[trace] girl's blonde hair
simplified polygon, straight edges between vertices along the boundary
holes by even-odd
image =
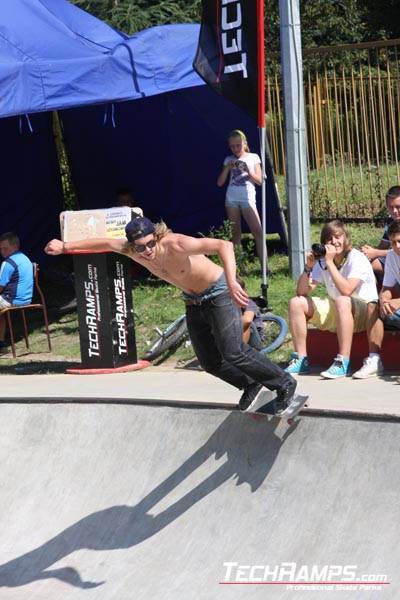
[[[248,144],[247,138],[244,132],[240,130],[236,129],[230,132],[227,139],[229,140],[231,138],[235,137],[239,137],[243,140],[244,146],[245,151],[248,152],[250,151]]]

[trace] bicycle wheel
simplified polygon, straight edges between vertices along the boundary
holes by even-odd
[[[170,325],[163,332],[157,329],[158,338],[145,353],[142,358],[144,360],[153,360],[168,350],[177,345],[182,341],[184,336],[187,332],[186,319],[186,315],[182,315]]]
[[[265,347],[259,351],[262,353],[267,354],[279,348],[283,342],[288,332],[288,327],[286,321],[280,316],[272,314],[261,314],[264,326],[264,341]]]

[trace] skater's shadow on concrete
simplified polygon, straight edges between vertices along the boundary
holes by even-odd
[[[97,587],[105,582],[82,581],[78,571],[71,567],[51,569],[51,566],[71,554],[82,549],[103,550],[130,548],[157,534],[198,502],[213,492],[230,479],[236,480],[236,485],[247,483],[253,493],[262,485],[274,463],[284,439],[279,437],[275,430],[280,420],[263,418],[258,423],[250,416],[234,412],[224,419],[208,440],[181,465],[134,506],[114,506],[91,514],[78,521],[39,547],[0,566],[0,587],[14,587],[45,579],[56,578],[76,587],[85,588]],[[192,484],[191,490],[156,515],[149,512],[185,480]],[[207,476],[201,478],[194,472],[214,455],[220,465]],[[226,453],[226,460],[222,461]]]

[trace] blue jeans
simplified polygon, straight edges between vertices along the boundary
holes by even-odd
[[[242,327],[241,310],[233,301],[228,291],[197,305],[186,306],[187,327],[194,350],[202,368],[209,373],[240,389],[245,388],[256,381],[271,390],[277,390],[294,379],[269,359],[250,346],[242,342]]]
[[[400,328],[400,309],[397,309],[392,316],[387,316],[382,319],[384,326],[385,330],[399,330]]]

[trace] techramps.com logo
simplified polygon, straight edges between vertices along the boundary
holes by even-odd
[[[240,564],[236,562],[223,562],[224,576],[219,583],[221,585],[259,585],[282,586],[290,591],[341,591],[378,591],[391,584],[386,574],[372,574],[360,573],[357,565],[299,565],[293,562],[283,562],[277,565],[255,564]]]

